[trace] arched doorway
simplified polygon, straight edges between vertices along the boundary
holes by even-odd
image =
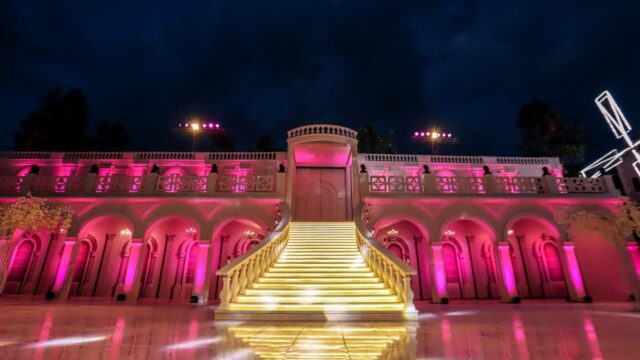
[[[268,229],[263,228],[264,224],[260,221],[254,219],[238,218],[234,218],[223,223],[215,231],[213,236],[215,246],[213,251],[214,255],[212,260],[209,296],[211,300],[217,299],[222,286],[222,279],[216,275],[216,271],[228,264],[232,260],[239,256],[241,256],[266,237]]]
[[[96,240],[90,236],[88,236],[80,242],[79,248],[73,273],[70,291],[70,296],[81,296],[90,295],[92,287],[89,281],[90,280],[97,246]]]
[[[427,245],[421,229],[416,226],[414,221],[404,220],[401,216],[396,219],[395,215],[392,217],[384,218],[377,221],[375,225],[376,230],[374,235],[378,241],[384,245],[389,251],[416,270],[416,275],[411,276],[411,286],[415,300],[422,300],[429,299],[431,295],[430,288],[430,279],[428,269],[428,262],[426,252]]]
[[[524,298],[565,298],[568,294],[560,254],[560,245],[557,238],[558,234],[557,230],[545,221],[531,217],[524,217],[512,222],[508,230],[515,281],[519,295]]]
[[[142,298],[155,297],[154,291],[156,287],[154,283],[154,276],[157,258],[157,250],[158,246],[156,240],[151,236],[145,246],[144,258],[142,259],[140,272],[141,276],[140,283],[140,292],[139,297]]]
[[[36,241],[32,238],[25,238],[20,240],[20,241],[14,249],[8,271],[6,283],[2,294],[11,295],[21,294],[23,291],[24,285],[28,282],[31,275],[34,262],[35,254],[37,247]]]
[[[445,231],[442,236],[442,245],[444,268],[447,281],[447,292],[450,299],[499,299],[499,292],[497,280],[497,271],[494,247],[495,236],[488,226],[481,222],[469,219],[459,219],[450,222],[444,227]]]

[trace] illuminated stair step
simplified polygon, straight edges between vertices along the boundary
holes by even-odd
[[[293,253],[283,254],[280,259],[283,260],[296,258],[303,259],[344,259],[359,260],[363,260],[361,256],[357,255],[339,252],[333,253],[325,253],[321,255],[310,253]]]
[[[355,290],[366,289],[382,289],[387,290],[381,282],[369,283],[358,283],[348,282],[338,283],[334,282],[326,283],[278,283],[262,282],[252,284],[251,288],[254,289],[283,290],[337,290],[350,290],[357,289]]]
[[[303,262],[291,263],[284,261],[280,262],[276,262],[271,268],[284,268],[288,267],[299,268],[318,268],[318,264],[311,263],[307,262]],[[345,263],[322,263],[322,268],[343,268],[346,266],[350,267],[348,268],[368,267],[368,265],[362,261],[355,261],[346,265]]]
[[[395,303],[398,301],[397,297],[393,295],[373,296],[300,296],[296,297],[292,296],[288,297],[280,296],[267,296],[258,295],[254,296],[244,295],[239,295],[237,299],[237,303],[260,303],[271,304],[275,303],[280,304],[284,303],[299,304],[314,304],[337,303],[341,304],[346,303],[352,304],[367,303]]]
[[[329,312],[334,311],[338,312],[345,311],[401,311],[405,307],[400,303],[376,303],[354,304],[259,304],[233,303],[230,306],[230,310],[245,311],[327,311]]]
[[[349,272],[345,271],[341,272],[334,272],[327,273],[307,273],[285,272],[268,272],[263,275],[264,278],[290,278],[288,279],[297,278],[368,278],[376,276],[371,272]]]
[[[348,290],[326,289],[289,290],[278,290],[256,289],[247,289],[245,295],[276,296],[350,296],[358,295],[360,296],[383,295],[393,295],[389,289],[355,289]]]
[[[273,267],[269,269],[269,272],[278,273],[282,272],[305,273],[313,272],[314,273],[335,273],[337,269],[333,268],[318,268],[282,267]],[[362,266],[360,267],[349,267],[348,271],[352,273],[357,273],[362,272],[371,273],[371,270],[367,267]]]
[[[378,283],[379,279],[375,277],[362,277],[340,278],[288,278],[266,277],[262,277],[257,280],[261,283],[276,283],[311,284],[327,284],[350,283]]]
[[[281,263],[285,262],[288,263],[315,263],[319,265],[317,266],[323,266],[320,264],[327,263],[331,263],[338,264],[336,263],[351,264],[355,262],[353,260],[345,259],[286,259],[286,260],[279,262]]]

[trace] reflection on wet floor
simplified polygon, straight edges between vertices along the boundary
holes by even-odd
[[[640,349],[640,314],[628,312],[628,304],[603,305],[569,304],[532,304],[510,305],[494,303],[464,303],[445,306],[424,306],[417,323],[250,323],[213,320],[213,309],[200,306],[139,306],[113,305],[10,303],[0,301],[0,359],[105,359],[128,358],[225,359],[411,359],[513,358],[520,359],[636,359]]]
[[[262,359],[394,359],[411,358],[415,351],[415,346],[411,346],[410,327],[404,324],[330,324],[270,325],[253,324],[233,326],[229,328],[230,334]]]

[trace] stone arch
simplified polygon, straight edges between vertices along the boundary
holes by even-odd
[[[496,299],[500,297],[498,285],[499,277],[495,251],[496,241],[495,227],[491,221],[477,213],[464,212],[448,216],[441,224],[438,235],[443,247],[443,260],[445,273],[455,268],[459,270],[459,276],[456,281],[446,280],[447,292],[450,298],[473,299]],[[455,252],[445,251],[445,246],[449,246]]]
[[[517,291],[521,297],[542,298],[565,298],[568,294],[566,279],[567,269],[561,257],[562,245],[565,234],[547,215],[529,211],[515,214],[506,221],[504,229],[504,238],[513,250],[510,254]]]

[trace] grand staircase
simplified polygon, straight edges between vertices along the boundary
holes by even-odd
[[[405,318],[405,306],[398,297],[369,267],[357,246],[354,222],[291,222],[289,229],[289,239],[276,261],[241,292],[229,304],[227,308],[216,312],[216,319],[224,318],[262,320],[400,320]]]

